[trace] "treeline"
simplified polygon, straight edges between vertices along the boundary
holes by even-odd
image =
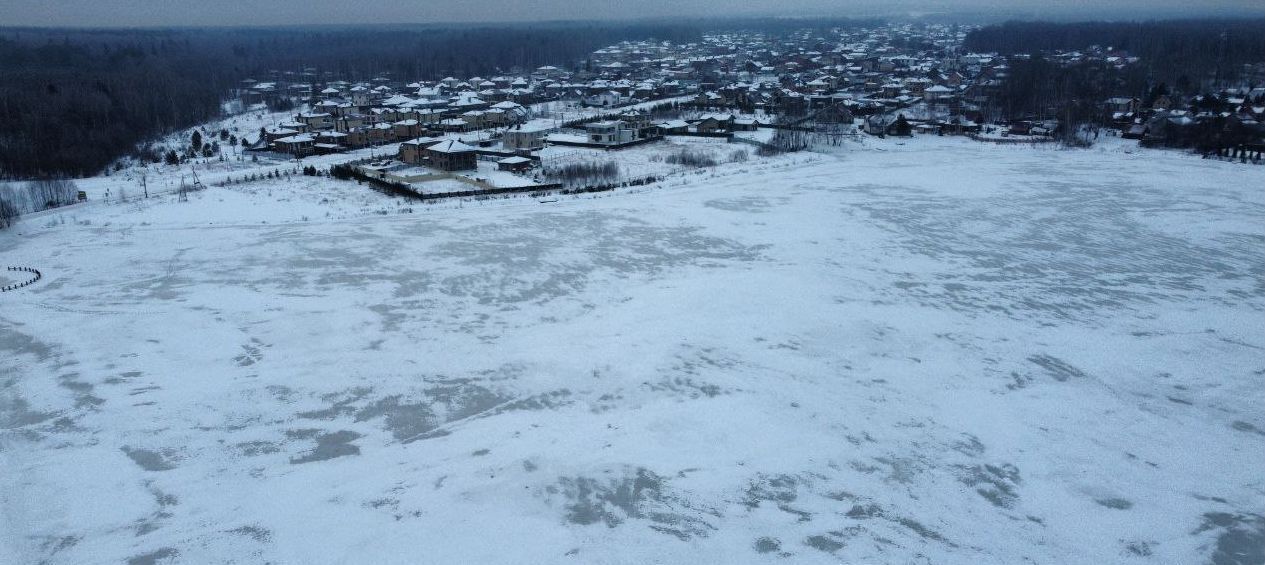
[[[1065,65],[1056,63],[1041,55],[1035,55],[1029,58],[1017,58],[1010,61],[1009,75],[991,101],[996,115],[990,117],[1009,119],[1057,119],[1066,124],[1076,124],[1098,121],[1107,118],[1102,113],[1102,102],[1113,96],[1145,92],[1148,82],[1146,74],[1138,69],[1117,69],[1110,65],[1096,60]]]
[[[1081,50],[1094,46],[1118,49],[1140,58],[1140,69],[1155,82],[1163,81],[1180,89],[1196,90],[1203,86],[1216,87],[1225,82],[1239,79],[1244,64],[1265,62],[1265,19],[1236,19],[1232,20],[1182,20],[1135,22],[1083,22],[1079,23],[1011,22],[979,28],[970,32],[963,43],[966,50],[980,52],[996,52],[1006,55]]]
[[[308,27],[262,30],[197,30],[186,33],[195,34],[209,49],[225,51],[232,64],[258,80],[268,80],[267,71],[310,69],[322,75],[327,73],[342,80],[359,81],[384,76],[407,80],[434,80],[448,76],[467,77],[479,75],[486,77],[515,70],[529,71],[545,64],[575,69],[593,50],[625,39],[650,39],[681,41],[695,41],[702,37],[701,27],[684,24],[540,23],[534,24],[484,26],[452,25],[438,26]]]
[[[685,25],[543,24],[499,27],[442,27],[137,30],[0,30],[0,154],[0,178],[25,178],[97,174],[116,159],[133,151],[147,140],[218,117],[225,97],[246,77],[268,82],[280,77],[303,82],[305,69],[318,76],[353,81],[385,76],[408,80],[491,74],[546,65],[577,66],[593,50],[623,39],[657,38],[687,42],[701,37],[700,27]]]
[[[66,179],[44,179],[21,183],[0,184],[0,228],[10,227],[17,222],[21,215],[63,206],[75,202],[78,195],[78,189],[74,182]]]
[[[990,101],[990,119],[1057,119],[1061,125],[1057,135],[1067,141],[1075,141],[1085,128],[1107,123],[1111,118],[1102,102],[1114,96],[1137,97],[1147,108],[1161,95],[1176,95],[1180,99],[1230,86],[1237,86],[1250,77],[1242,75],[1245,66],[1265,62],[1265,19],[1243,20],[1189,20],[1185,21],[1086,23],[1009,22],[972,31],[963,45],[968,51],[995,52],[1008,56],[1008,76]],[[1093,47],[1124,51],[1140,60],[1121,68],[1098,57],[1064,62],[1053,57],[1052,51],[1087,51]],[[1225,146],[1236,141],[1223,132],[1215,134],[1200,133],[1197,145]]]
[[[223,95],[233,74],[173,36],[152,36],[143,44],[115,40],[88,44],[69,40],[34,39],[32,32],[23,32],[20,40],[0,34],[0,125],[0,178],[21,178],[93,174],[146,139],[218,116]]]

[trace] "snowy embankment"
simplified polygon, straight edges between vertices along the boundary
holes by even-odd
[[[42,270],[43,280],[0,301],[0,562],[547,563],[1239,563],[1265,540],[1263,376],[1265,372],[1265,200],[1260,169],[1146,150],[1060,150],[921,138],[825,156],[723,166],[647,188],[539,203],[529,198],[448,202],[400,215],[397,200],[323,179],[286,180],[207,190],[182,203],[171,197],[50,214],[0,234],[0,257]]]

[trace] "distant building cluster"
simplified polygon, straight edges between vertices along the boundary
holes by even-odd
[[[245,105],[285,99],[308,102],[292,119],[264,129],[251,148],[304,156],[402,142],[401,160],[453,163],[422,145],[451,134],[486,133],[478,139],[497,140],[499,150],[522,155],[551,144],[617,147],[662,135],[740,131],[777,123],[837,131],[847,130],[885,136],[924,133],[974,135],[984,129],[1006,135],[1049,136],[1061,126],[1057,116],[1000,119],[990,105],[1005,83],[1013,61],[995,54],[963,52],[962,44],[970,28],[953,25],[886,24],[870,27],[804,31],[776,36],[760,33],[711,34],[696,43],[624,42],[594,51],[585,63],[572,70],[549,66],[491,77],[449,77],[436,81],[404,82],[385,75],[359,84],[333,79],[316,72],[278,73],[271,82],[244,81],[238,94]],[[1264,97],[1258,88],[1226,93],[1214,106],[1206,101],[1177,100],[1167,94],[1146,101],[1122,97],[1101,101],[1102,110],[1130,137],[1156,137],[1211,115],[1230,116],[1249,125],[1261,123]],[[1138,62],[1125,51],[1094,47],[1083,51],[1048,54],[1055,64],[1095,61],[1121,69]],[[551,102],[605,111],[599,119],[568,122],[537,117]],[[655,100],[671,100],[674,108],[697,110],[687,119],[652,117],[644,105]]]

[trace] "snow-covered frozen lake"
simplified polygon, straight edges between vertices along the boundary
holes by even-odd
[[[528,198],[423,207],[401,214],[399,202],[351,185],[300,179],[198,192],[189,202],[101,203],[29,219],[0,236],[0,263],[39,268],[43,281],[0,297],[0,563],[1042,563],[1262,563],[1265,530],[1265,169],[1154,151],[1010,147],[928,138],[808,158],[797,157],[671,180],[656,190],[539,203]]]

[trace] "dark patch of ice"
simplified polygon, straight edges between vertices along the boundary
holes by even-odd
[[[1003,508],[1012,508],[1018,499],[1017,486],[1021,483],[1020,472],[1014,465],[1004,464],[998,466],[986,464],[969,466],[958,465],[959,480],[968,486],[975,487],[977,493],[994,505]]]
[[[228,530],[228,533],[230,533],[248,537],[259,543],[267,543],[271,541],[272,533],[269,529],[256,525],[247,525]]]
[[[1132,508],[1133,504],[1131,501],[1121,498],[1108,498],[1104,499],[1096,499],[1095,502],[1100,505],[1111,509],[1126,510]]]
[[[1050,355],[1042,354],[1028,357],[1029,361],[1043,368],[1051,377],[1060,382],[1065,382],[1072,378],[1083,378],[1087,376],[1084,372],[1060,359]]]
[[[1212,530],[1219,530],[1215,549],[1210,558],[1210,565],[1265,565],[1265,517],[1254,514],[1234,514],[1222,512],[1204,513],[1204,519],[1200,527],[1193,532],[1197,534]]]
[[[714,511],[706,511],[695,508],[691,502],[669,492],[666,479],[647,469],[626,470],[621,476],[603,481],[587,477],[561,478],[558,488],[549,487],[546,492],[561,493],[567,500],[565,519],[570,523],[580,525],[604,524],[612,529],[629,520],[646,520],[652,530],[686,540],[692,537],[705,537],[715,528],[705,521],[699,514],[716,515]]]
[[[317,446],[311,451],[300,457],[290,459],[291,464],[302,464],[323,461],[339,457],[354,455],[360,455],[360,448],[350,442],[360,438],[361,434],[351,431],[343,430],[331,433],[322,433],[315,435]]]
[[[815,535],[805,539],[804,543],[810,547],[828,553],[833,553],[844,547],[844,544],[830,537],[822,535]]]
[[[770,553],[779,551],[781,548],[781,543],[779,539],[772,537],[760,537],[754,543],[754,549],[759,553]]]
[[[1253,433],[1260,435],[1265,435],[1265,431],[1248,422],[1242,421],[1234,421],[1231,425],[1232,428],[1238,431]]]
[[[128,565],[157,565],[174,562],[179,553],[176,549],[168,547],[155,550],[155,551],[129,558]]]
[[[131,460],[146,471],[155,472],[171,470],[177,468],[173,462],[175,451],[166,449],[159,451],[124,446],[121,449]]]

